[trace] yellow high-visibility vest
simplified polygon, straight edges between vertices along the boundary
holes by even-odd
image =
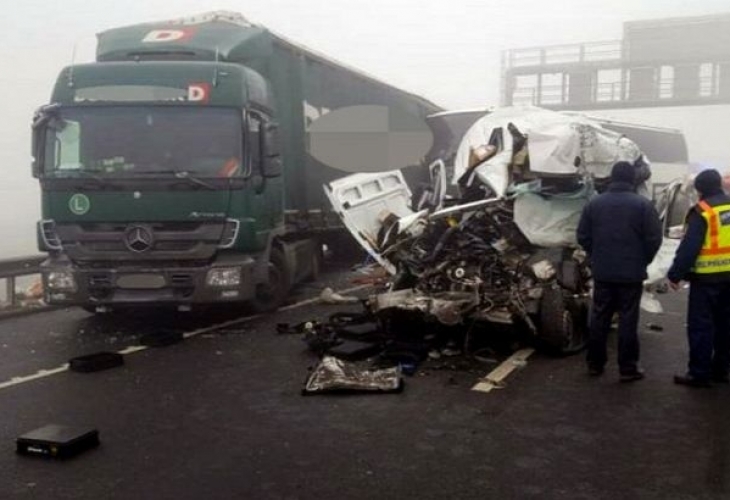
[[[707,224],[707,228],[703,245],[692,272],[699,274],[708,274],[730,272],[730,204],[711,206],[703,200],[698,203],[701,213]]]

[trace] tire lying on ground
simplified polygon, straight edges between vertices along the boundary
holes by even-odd
[[[572,300],[567,300],[564,291],[559,287],[545,287],[541,301],[538,320],[538,347],[552,354],[559,355],[566,355],[575,354],[585,348],[588,337],[588,308],[583,302]]]

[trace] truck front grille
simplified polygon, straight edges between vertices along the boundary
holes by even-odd
[[[91,274],[88,281],[90,288],[108,288],[112,286],[112,282],[111,275],[107,274],[103,274]]]
[[[161,262],[199,260],[209,260],[215,255],[221,242],[225,221],[210,221],[208,222],[165,222],[95,223],[61,224],[57,225],[59,240],[64,242],[64,247],[70,258],[76,262],[111,261],[115,262],[128,261],[132,262],[151,261]]]
[[[188,287],[193,285],[193,279],[192,275],[184,273],[175,273],[170,276],[170,284],[174,287]]]

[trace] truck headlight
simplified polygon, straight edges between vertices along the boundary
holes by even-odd
[[[62,271],[52,271],[47,274],[47,285],[50,290],[59,291],[76,291],[77,287],[73,273],[69,271]]]
[[[221,287],[238,286],[241,282],[241,267],[221,267],[219,268],[215,268],[210,270],[207,275],[206,282],[208,286]]]

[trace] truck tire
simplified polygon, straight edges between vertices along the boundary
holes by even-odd
[[[250,305],[253,311],[257,313],[269,312],[278,308],[285,300],[291,288],[291,283],[290,274],[283,251],[277,247],[272,247],[270,254],[269,265],[269,282],[257,285],[256,297],[250,301]]]
[[[310,265],[310,270],[307,276],[304,280],[306,282],[316,282],[320,277],[321,273],[321,269],[323,257],[321,245],[318,241],[315,244],[315,249],[312,254]]]
[[[550,287],[544,289],[539,312],[538,339],[540,347],[552,354],[563,356],[579,352],[586,346],[588,334],[588,309],[581,303],[567,303],[562,288],[556,287]]]

